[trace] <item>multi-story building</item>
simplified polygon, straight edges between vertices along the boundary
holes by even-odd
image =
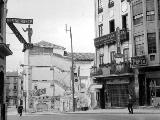
[[[133,56],[132,61],[134,70],[135,72],[135,79],[137,84],[136,84],[135,88],[137,89],[137,93],[139,93],[137,96],[139,101],[139,105],[152,105],[156,106],[156,105],[160,104],[160,74],[159,76],[160,70],[160,20],[160,0],[135,0],[130,2],[131,11],[132,17],[130,17],[134,19],[131,19],[132,23],[132,30]]]
[[[3,112],[0,112],[1,120],[5,120],[6,119],[5,115],[7,114],[3,113],[4,111],[5,113],[5,96],[4,85],[6,73],[6,56],[8,56],[12,54],[12,52],[9,48],[9,45],[6,44],[6,22],[7,6],[7,0],[0,0],[0,19],[1,17],[0,22],[0,110],[3,111]]]
[[[24,68],[25,75],[24,76],[24,91],[27,92],[26,96],[24,100],[24,105],[26,102],[26,106],[27,110],[32,109],[36,110],[43,109],[43,110],[56,109],[64,108],[65,107],[60,107],[61,103],[60,102],[60,98],[65,95],[65,91],[70,91],[71,89],[71,54],[66,52],[64,47],[53,44],[48,42],[43,41],[39,41],[41,42],[35,43],[33,48],[25,51],[25,60],[24,65],[22,65]],[[90,80],[89,68],[93,65],[90,63],[92,63],[94,59],[94,54],[88,53],[74,53],[75,65],[75,71],[80,71],[74,74],[77,74],[77,80],[75,80],[75,92],[80,89],[79,80],[81,74],[81,79],[82,81],[86,81]],[[64,104],[66,100],[63,100],[63,104],[61,105],[65,105]]]
[[[109,0],[105,1],[103,0],[95,0],[95,34],[96,38],[94,40],[96,51],[96,60],[91,73],[93,77],[93,85],[91,86],[92,94],[92,107],[98,107],[105,108],[109,106],[126,106],[128,99],[128,94],[131,94],[135,99],[137,105],[155,105],[160,104],[159,93],[159,65],[160,61],[159,50],[160,46],[159,42],[160,38],[159,32],[160,28],[159,26],[160,6],[160,0],[129,0],[131,1],[123,0]]]
[[[131,33],[131,22],[130,17],[131,19],[130,8],[129,3],[125,0],[95,0],[95,37],[94,42],[96,54],[95,64],[92,68],[91,70],[91,74],[93,79],[93,83],[90,87],[91,95],[92,102],[91,100],[91,105],[93,108],[96,107],[105,108],[115,106],[126,106],[128,101],[128,95],[129,93],[133,95],[134,95],[134,75],[131,68],[130,60],[132,56]]]
[[[10,106],[14,106],[18,105],[18,79],[19,81],[18,71],[14,71],[16,72],[7,72],[6,75],[5,88],[6,86],[6,101],[9,107]]]

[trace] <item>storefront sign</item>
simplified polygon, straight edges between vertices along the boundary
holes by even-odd
[[[139,56],[135,57],[132,57],[131,60],[133,66],[146,66],[147,64],[147,60],[145,56]]]
[[[116,35],[117,37],[116,32],[112,32],[112,33],[96,38],[95,37],[94,43],[96,47],[103,46],[101,45],[108,44],[112,44],[116,42],[117,38]],[[128,39],[128,31],[125,29],[120,29],[122,30],[118,30],[118,37],[120,41],[121,42],[127,39]]]
[[[6,21],[11,23],[15,23],[26,24],[33,24],[33,19],[27,19],[13,18],[6,18]]]
[[[116,29],[116,33],[117,45],[117,54],[121,54],[120,43],[120,30],[118,26]]]

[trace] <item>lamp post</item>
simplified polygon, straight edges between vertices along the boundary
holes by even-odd
[[[74,65],[73,56],[73,50],[72,39],[72,35],[71,26],[69,30],[67,28],[67,23],[66,25],[66,30],[65,28],[66,32],[69,31],[70,32],[71,46],[71,56],[72,60],[71,73],[72,86],[72,90],[73,94],[72,92],[73,102],[73,112],[75,112],[75,107],[74,94],[75,90],[74,92],[74,69],[73,71],[74,67],[73,69]]]

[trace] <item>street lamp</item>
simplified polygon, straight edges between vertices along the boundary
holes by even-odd
[[[75,90],[74,92],[74,67],[73,54],[73,50],[72,39],[72,35],[71,26],[69,30],[67,28],[67,23],[66,25],[66,30],[65,28],[66,32],[69,31],[70,32],[71,46],[71,54],[72,60],[71,73],[72,86],[72,90],[73,94],[72,92],[73,102],[73,112],[75,112],[75,107],[74,94]]]

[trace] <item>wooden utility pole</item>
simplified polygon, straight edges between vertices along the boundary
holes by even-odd
[[[75,93],[74,88],[74,67],[73,69],[74,64],[73,55],[73,50],[72,39],[72,35],[71,26],[69,30],[67,28],[67,24],[66,26],[66,32],[69,31],[70,32],[71,46],[71,54],[72,60],[71,73],[72,86],[72,90],[73,104],[73,112],[75,112],[75,106],[74,93]]]

